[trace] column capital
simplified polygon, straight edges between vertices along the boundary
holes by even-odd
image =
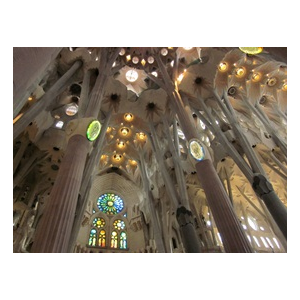
[[[101,129],[101,125],[99,121],[96,118],[92,117],[88,117],[86,118],[76,119],[72,120],[67,124],[65,132],[66,132],[67,142],[72,136],[76,135],[80,135],[84,137],[88,140],[92,142],[97,139],[100,133]]]
[[[262,196],[268,194],[273,191],[274,191],[273,188],[272,184],[269,182],[265,176],[259,173],[254,173],[253,182],[252,186],[255,192],[260,196]]]
[[[185,206],[181,206],[177,209],[176,213],[176,217],[178,222],[181,228],[182,227],[188,225],[186,224],[190,224],[194,225],[194,223],[193,216],[191,211],[187,209],[186,208]]]

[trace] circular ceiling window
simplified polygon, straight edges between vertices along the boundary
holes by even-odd
[[[74,103],[73,103],[69,105],[68,105],[65,110],[65,113],[69,116],[74,116],[78,111],[78,105]]]
[[[138,72],[132,69],[128,71],[127,70],[125,77],[126,75],[126,79],[130,82],[135,82],[138,78]]]

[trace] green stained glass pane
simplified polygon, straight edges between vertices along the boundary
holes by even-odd
[[[96,229],[92,228],[90,232],[89,239],[89,246],[96,246],[96,236],[97,232]]]
[[[93,221],[93,226],[98,227],[96,228],[101,228],[105,226],[105,220],[102,218],[95,218]]]
[[[126,232],[122,231],[120,235],[120,249],[127,249],[127,236]]]
[[[112,193],[107,193],[100,196],[97,201],[97,205],[99,209],[100,210],[105,213],[111,215],[117,214],[121,212],[123,210],[124,206],[123,200],[119,196]]]
[[[115,220],[113,224],[114,228],[120,230],[125,228],[125,222],[122,220]]]

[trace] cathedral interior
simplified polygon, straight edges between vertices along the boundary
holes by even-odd
[[[281,47],[14,47],[13,52],[13,253],[287,253],[287,48]]]

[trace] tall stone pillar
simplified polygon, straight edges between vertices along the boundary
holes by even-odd
[[[82,135],[77,134],[72,136],[69,140],[67,148],[55,182],[46,205],[43,216],[37,227],[33,245],[32,248],[32,252],[55,253],[62,253],[66,252],[70,237],[73,224],[77,201],[87,154],[90,148],[90,142]]]
[[[153,235],[155,240],[157,251],[160,253],[166,253],[165,248],[162,236],[162,231],[159,225],[154,205],[154,201],[152,193],[150,189],[149,183],[149,179],[147,173],[146,166],[144,158],[144,153],[140,153],[140,156],[139,167],[141,171],[141,175],[143,184],[143,186],[148,204],[149,211],[151,215],[151,219],[153,228]]]
[[[227,252],[252,252],[252,249],[246,237],[230,202],[229,198],[215,169],[214,169],[208,149],[203,145],[206,151],[204,160],[200,161],[195,164],[197,175],[203,187],[207,200],[208,204],[210,207],[215,221],[223,241],[225,250]],[[181,128],[189,144],[193,139],[200,140],[200,137],[193,123],[190,107],[188,103],[183,101],[177,87],[177,84],[172,81],[159,55],[157,55],[156,58],[165,83],[165,89],[170,99],[170,103],[172,106],[178,117]],[[229,228],[226,224],[230,224],[233,228]],[[222,212],[226,207],[225,214]],[[233,236],[232,231],[237,234]]]
[[[271,214],[278,226],[286,240],[287,238],[287,210],[285,206],[278,197],[276,193],[275,193],[271,184],[266,178],[266,177],[260,174],[254,174],[253,183],[252,185],[254,190],[260,198],[261,198]]]
[[[201,250],[201,246],[199,240],[199,238],[196,233],[194,223],[193,217],[191,211],[187,210],[184,206],[182,206],[177,209],[176,216],[180,229],[182,233],[182,238],[185,249],[185,252],[190,253],[198,253],[202,252]]]
[[[220,233],[225,252],[236,253],[249,253],[253,252],[241,225],[234,211],[233,207],[219,178],[210,160],[198,161],[195,166],[201,183],[206,195],[208,203],[215,221],[217,227]]]

